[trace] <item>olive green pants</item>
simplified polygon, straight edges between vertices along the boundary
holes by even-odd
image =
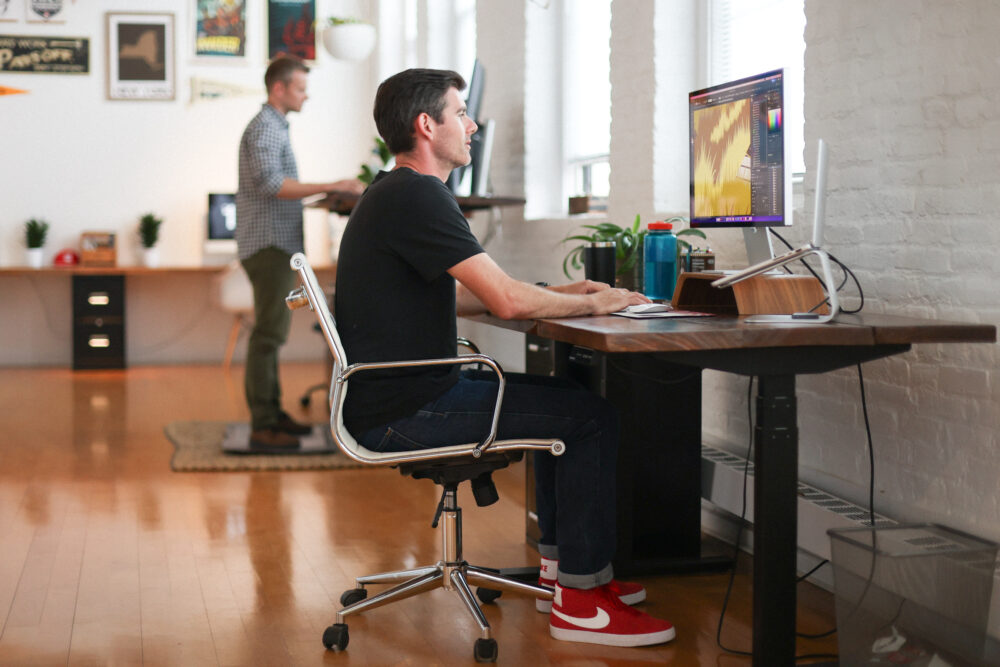
[[[285,303],[285,297],[298,283],[296,274],[290,268],[290,255],[284,251],[274,247],[267,247],[242,262],[253,288],[255,321],[248,343],[245,373],[245,390],[247,402],[251,413],[251,425],[253,430],[275,427],[282,411],[278,356],[279,349],[287,341],[291,320],[291,314]]]

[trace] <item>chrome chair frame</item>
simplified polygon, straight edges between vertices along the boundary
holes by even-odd
[[[339,449],[356,462],[374,465],[402,466],[404,474],[421,465],[472,466],[488,469],[507,465],[507,458],[525,450],[545,451],[560,456],[565,450],[564,442],[557,439],[497,440],[497,430],[505,386],[504,375],[498,363],[487,355],[477,353],[439,359],[349,364],[333,318],[313,270],[301,252],[291,258],[291,266],[300,276],[302,286],[290,293],[286,300],[288,307],[293,309],[307,306],[314,311],[325,339],[333,355],[333,368],[329,396],[331,434]],[[347,430],[343,422],[343,409],[351,376],[368,370],[456,364],[479,364],[489,368],[498,376],[498,390],[489,432],[476,442],[409,452],[375,452],[362,447]],[[543,600],[551,600],[553,595],[550,589],[499,575],[497,571],[468,564],[461,555],[461,511],[457,503],[457,481],[445,483],[439,510],[442,518],[442,558],[435,565],[358,577],[356,590],[346,592],[341,599],[346,606],[337,612],[335,624],[324,633],[324,645],[342,651],[347,645],[346,617],[439,587],[456,592],[480,628],[475,654],[478,661],[491,661],[496,659],[496,644],[489,625],[469,587],[470,583],[493,590],[504,590],[527,594]],[[398,584],[368,600],[365,585],[385,583]]]

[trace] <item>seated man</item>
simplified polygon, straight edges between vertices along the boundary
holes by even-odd
[[[351,363],[456,357],[456,315],[488,311],[504,319],[606,314],[647,300],[643,295],[589,281],[546,289],[510,278],[480,247],[445,182],[452,169],[470,162],[471,137],[476,128],[459,93],[466,85],[458,73],[413,68],[390,77],[378,89],[373,111],[378,130],[396,159],[394,171],[380,174],[359,200],[344,233],[339,253],[335,309],[339,332]],[[611,563],[615,542],[615,476],[618,436],[617,411],[599,396],[558,379],[511,374],[504,396],[498,438],[561,438],[568,449],[560,458],[545,453],[536,457],[536,479],[542,562],[541,583],[555,588],[554,603],[538,602],[539,611],[551,611],[550,633],[558,639],[621,646],[637,646],[668,642],[676,634],[671,624],[628,607],[646,598],[643,587],[614,580]],[[364,447],[378,451],[404,451],[478,440],[489,431],[498,383],[491,373],[460,372],[456,365],[360,372],[352,378],[344,409],[346,427]]]

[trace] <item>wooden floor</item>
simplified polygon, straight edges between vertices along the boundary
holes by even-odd
[[[403,478],[393,470],[374,469],[313,472],[218,473],[173,473],[168,465],[173,448],[162,432],[171,420],[246,420],[241,367],[192,366],[82,372],[59,369],[5,369],[0,372],[0,402],[3,412],[0,445],[0,665],[471,665],[476,628],[455,595],[441,590],[350,619],[350,647],[343,653],[326,652],[320,638],[355,575],[436,562],[440,538],[429,526],[437,496],[433,483]],[[626,649],[554,641],[548,635],[547,616],[535,612],[531,600],[508,595],[484,609],[499,643],[499,665],[747,665],[750,659],[728,655],[717,647],[715,635],[727,578],[726,574],[642,577],[650,598],[641,608],[675,623],[678,638],[666,646]],[[466,558],[473,563],[509,566],[537,563],[537,555],[523,544],[523,470],[518,467],[497,475],[502,501],[488,508],[477,508],[466,491],[463,498]],[[745,651],[751,647],[749,581],[745,564],[738,575],[722,642]],[[799,632],[818,633],[833,626],[831,596],[807,584],[800,584]],[[295,400],[304,388],[322,378],[323,364],[288,365],[282,369],[288,410],[301,416]],[[836,639],[799,640],[799,654],[836,652]],[[322,422],[321,405],[310,417]]]

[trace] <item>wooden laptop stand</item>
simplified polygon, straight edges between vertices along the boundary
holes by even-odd
[[[722,277],[719,273],[684,272],[680,274],[672,302],[675,309],[735,315],[782,314],[809,312],[824,314],[830,312],[825,304],[813,310],[815,306],[826,301],[826,294],[820,281],[813,276],[785,274],[762,274],[721,289],[712,287],[711,282]]]

